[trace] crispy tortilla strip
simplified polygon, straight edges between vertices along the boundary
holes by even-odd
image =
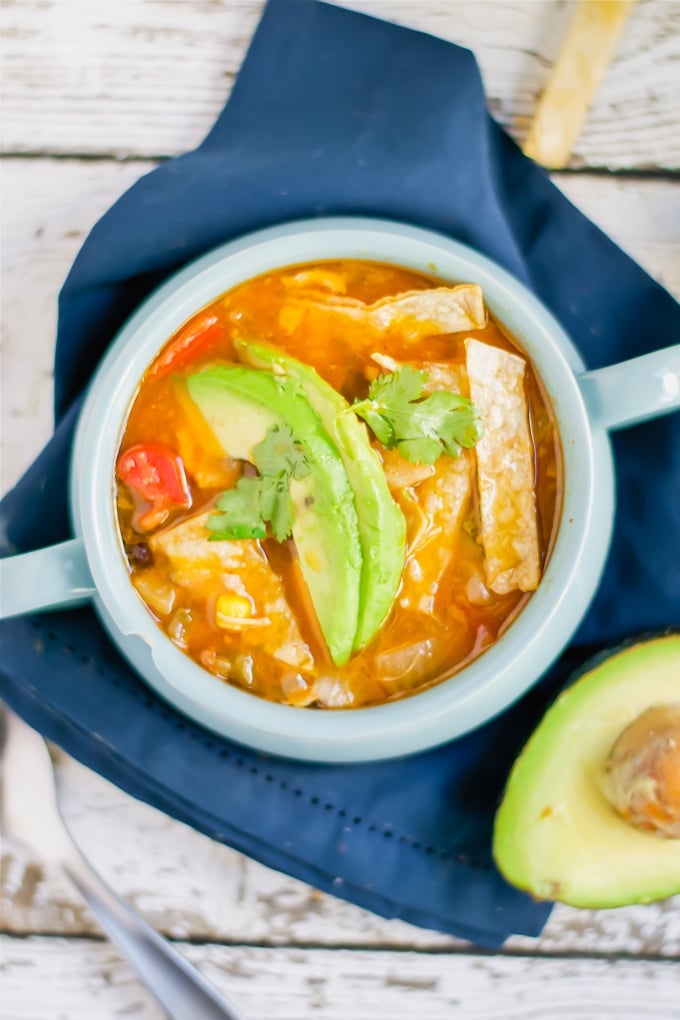
[[[445,391],[456,394],[462,394],[464,390],[464,382],[466,378],[466,372],[463,366],[453,362],[409,361],[401,362],[379,352],[373,352],[369,358],[385,372],[396,372],[400,370],[406,365],[426,373],[428,377],[424,390],[428,394],[438,391]],[[377,374],[370,365],[365,374],[373,380]]]
[[[367,308],[367,316],[371,325],[382,331],[397,328],[405,332],[412,339],[419,339],[423,336],[479,329],[486,325],[486,311],[481,287],[473,284],[463,284],[452,288],[442,287],[425,290],[414,290],[380,300]]]
[[[429,376],[424,390],[428,394],[438,391],[444,391],[459,395],[464,393],[465,370],[462,365],[448,362],[422,362],[413,366],[422,369]]]
[[[524,386],[525,361],[521,357],[473,339],[465,339],[470,394],[483,422],[484,434],[476,446],[477,472],[481,524],[480,535],[485,554],[485,573],[488,587],[499,595],[516,590],[528,591],[536,589],[540,578],[540,562],[534,482],[533,446],[529,432],[528,409]]]
[[[170,562],[170,576],[173,583],[188,589],[211,605],[218,595],[230,592],[250,598],[254,608],[253,618],[269,621],[261,626],[249,627],[241,638],[251,648],[258,647],[279,660],[297,668],[308,669],[313,663],[311,652],[301,635],[295,618],[286,598],[281,579],[272,569],[259,543],[254,540],[210,541],[204,525],[210,513],[203,512],[170,527],[152,537],[148,542],[154,554],[164,554]]]
[[[289,306],[307,307],[349,317],[379,332],[397,329],[414,342],[426,336],[453,333],[483,328],[488,321],[481,286],[473,284],[462,284],[457,286],[408,291],[382,299],[369,306],[353,298],[320,292],[308,291],[293,295],[284,308],[286,318],[290,318]]]
[[[579,136],[591,102],[606,71],[631,10],[633,0],[582,0],[574,16],[537,107],[524,146],[525,154],[548,168],[562,168],[567,162],[572,149]]]

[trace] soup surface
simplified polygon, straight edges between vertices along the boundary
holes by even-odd
[[[377,704],[413,693],[468,664],[492,645],[526,603],[539,582],[554,536],[560,503],[561,463],[555,420],[542,387],[523,351],[486,312],[480,287],[444,285],[409,271],[370,262],[343,261],[293,267],[255,278],[220,297],[181,328],[146,371],[129,412],[116,466],[118,520],[133,584],[161,628],[178,647],[217,678],[268,699],[297,706],[336,708]]]

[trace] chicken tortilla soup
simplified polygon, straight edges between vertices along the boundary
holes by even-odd
[[[479,285],[445,285],[409,271],[371,262],[346,261],[300,266],[272,272],[238,286],[199,312],[170,339],[144,374],[127,419],[116,464],[118,522],[134,588],[170,640],[217,679],[270,700],[299,707],[344,708],[373,705],[412,694],[461,669],[494,644],[538,587],[557,524],[561,484],[560,446],[554,418],[545,393],[526,355],[488,312]]]

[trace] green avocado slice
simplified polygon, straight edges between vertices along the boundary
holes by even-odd
[[[366,428],[354,414],[348,413],[349,403],[312,368],[266,344],[237,340],[236,347],[240,358],[253,367],[267,369],[277,375],[295,380],[338,448],[355,495],[363,562],[361,582],[358,626],[354,644],[355,651],[368,644],[379,630],[390,611],[398,590],[405,560],[406,542],[406,523],[402,512],[392,497],[378,456],[370,444]]]
[[[666,838],[633,827],[614,810],[605,794],[605,771],[609,754],[618,736],[643,712],[653,706],[671,705],[680,699],[680,635],[670,635],[625,648],[605,660],[586,664],[585,673],[554,702],[513,766],[495,822],[493,846],[496,863],[508,881],[540,898],[558,900],[578,907],[601,908],[649,902],[680,893],[680,839]]]
[[[304,449],[310,468],[309,476],[291,482],[293,521],[292,535],[295,542],[303,575],[332,659],[338,666],[346,663],[351,655],[357,628],[362,560],[354,496],[342,460],[318,417],[305,398],[296,382],[239,365],[224,364],[212,367],[187,376],[186,382],[189,393],[226,453],[237,459],[252,460],[252,451],[272,425],[287,424]]]

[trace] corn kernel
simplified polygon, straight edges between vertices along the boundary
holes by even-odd
[[[252,606],[250,600],[243,596],[236,594],[223,594],[217,598],[215,610],[216,623],[218,627],[222,627],[225,629],[232,629],[234,619],[246,619],[252,615]]]

